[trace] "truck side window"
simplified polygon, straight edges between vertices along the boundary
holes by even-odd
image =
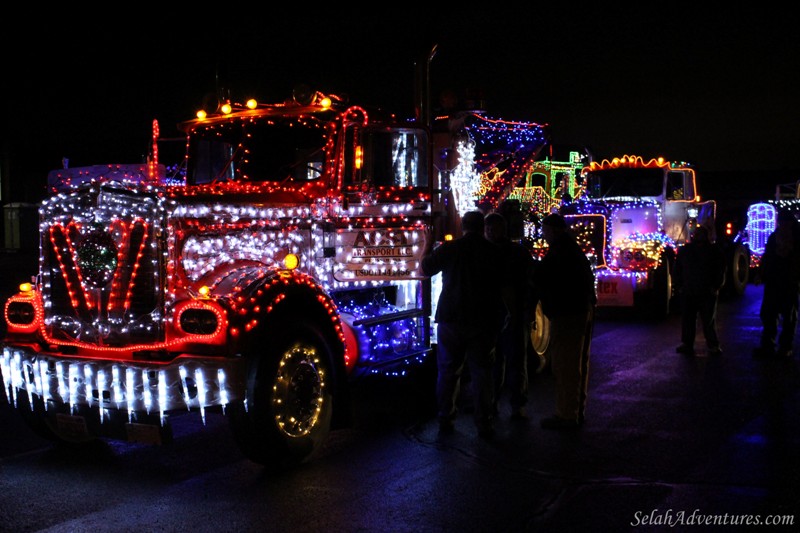
[[[545,174],[537,173],[539,172],[530,174],[529,187],[541,187],[543,190],[546,186],[547,179]]]
[[[686,199],[684,185],[684,173],[680,172],[669,172],[667,176],[667,200],[681,200]]]
[[[422,130],[373,130],[364,134],[364,165],[365,177],[373,186],[404,187],[426,187],[428,183],[428,157],[427,134]]]

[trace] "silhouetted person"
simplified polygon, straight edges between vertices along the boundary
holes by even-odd
[[[505,324],[500,334],[496,351],[495,376],[495,399],[497,404],[504,386],[508,388],[510,394],[511,418],[517,420],[527,419],[526,406],[528,402],[528,377],[527,354],[530,337],[530,326],[535,306],[535,299],[533,293],[533,274],[535,262],[530,252],[521,244],[510,239],[507,230],[507,222],[501,213],[494,212],[485,217],[485,234],[487,239],[499,247],[498,255],[503,296],[508,312]]]
[[[548,245],[547,251],[535,270],[534,285],[542,304],[543,311],[550,321],[550,341],[551,367],[556,383],[556,414],[540,421],[544,429],[572,429],[583,424],[587,399],[589,363],[595,305],[597,301],[594,283],[594,273],[587,257],[569,232],[565,220],[561,215],[554,213],[545,217],[542,222],[543,236]]]
[[[430,234],[426,240],[427,249],[421,263],[422,270],[427,277],[442,273],[442,289],[438,302],[435,317],[437,324],[437,393],[439,428],[442,433],[452,432],[457,411],[456,406],[463,369],[468,364],[474,407],[474,419],[480,436],[487,438],[493,435],[492,419],[494,403],[493,370],[496,342],[507,312],[501,296],[499,271],[496,265],[498,248],[484,237],[484,215],[479,211],[464,213],[461,223],[463,235],[452,241],[447,241],[433,250]]]
[[[778,213],[776,229],[768,238],[760,266],[760,273],[763,284],[763,296],[760,314],[763,328],[759,348],[754,353],[758,356],[766,356],[777,355],[781,357],[791,357],[797,323],[800,288],[800,224],[791,211],[783,209]],[[780,335],[777,334],[780,326]]]
[[[716,317],[719,292],[724,284],[726,267],[724,251],[715,243],[711,242],[708,228],[701,225],[694,230],[691,240],[680,248],[677,255],[674,271],[674,281],[680,293],[681,316],[681,342],[676,351],[685,355],[693,356],[697,321],[699,316],[709,355],[721,355],[721,349],[716,327]]]

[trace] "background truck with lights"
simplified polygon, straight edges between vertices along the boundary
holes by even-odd
[[[786,210],[792,212],[800,221],[800,181],[788,183],[784,183],[776,185],[774,198],[756,202],[748,205],[746,210],[744,228],[732,237],[734,241],[746,247],[749,253],[749,266],[757,276],[768,237],[775,231],[779,211]]]
[[[673,296],[672,271],[677,248],[686,243],[697,225],[707,225],[715,240],[716,201],[712,200],[701,201],[697,193],[695,171],[687,164],[656,159],[645,160],[638,156],[625,156],[608,161],[593,162],[583,169],[584,192],[577,200],[561,207],[563,212],[587,253],[595,262],[598,306],[638,307],[655,317],[667,316]],[[747,278],[746,261],[741,260],[746,251],[740,244],[725,244],[728,254],[727,284],[740,292]]]
[[[101,437],[155,443],[169,437],[171,416],[224,412],[246,458],[271,467],[290,466],[314,457],[330,430],[349,423],[349,388],[355,381],[372,375],[403,376],[424,368],[435,343],[431,321],[438,292],[436,281],[422,276],[419,266],[429,225],[437,239],[459,232],[451,167],[435,173],[436,155],[454,146],[455,137],[434,138],[424,104],[409,121],[351,104],[335,97],[303,89],[294,99],[273,105],[224,103],[215,111],[179,125],[186,137],[185,174],[176,180],[154,161],[147,165],[105,165],[53,171],[48,181],[52,194],[40,204],[40,254],[38,275],[5,302],[6,333],[0,358],[5,395],[36,433],[57,442],[81,442]],[[495,206],[509,189],[497,166],[518,164],[519,154],[487,159],[475,176],[492,172],[491,188],[480,198]],[[532,124],[527,157],[533,157],[545,142],[544,130]],[[474,113],[469,122],[497,129],[502,127]],[[457,131],[459,142],[470,139],[470,124]]]

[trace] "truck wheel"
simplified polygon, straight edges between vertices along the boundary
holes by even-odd
[[[530,336],[533,360],[531,367],[536,369],[537,373],[542,371],[548,362],[547,353],[550,343],[550,322],[543,311],[541,302],[538,302],[535,311],[534,319],[531,324],[531,329]]]
[[[248,459],[276,470],[290,468],[309,459],[319,451],[330,430],[333,407],[331,354],[317,329],[305,324],[293,325],[281,324],[269,329],[275,334],[275,338],[260,338],[254,342],[248,356],[250,361],[245,405],[232,406],[230,419],[234,436],[241,450]]]
[[[750,261],[750,257],[748,251],[744,245],[737,244],[734,248],[729,259],[728,268],[726,276],[726,288],[733,294],[737,296],[743,295],[749,279]]]

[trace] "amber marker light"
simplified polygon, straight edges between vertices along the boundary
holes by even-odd
[[[230,104],[231,103],[226,103],[221,106],[220,110],[223,114],[227,115],[231,113],[232,112],[232,108]]]
[[[196,114],[197,118],[201,120],[205,119],[207,116],[207,115],[206,111],[201,109],[202,110],[198,110]]]
[[[355,168],[357,169],[361,169],[363,164],[363,147],[359,145],[355,147]]]
[[[208,286],[204,285],[205,286],[201,286],[198,290],[199,295],[203,298],[208,298],[210,293],[210,289]]]
[[[253,110],[251,109],[255,109],[257,106],[257,102],[256,100],[251,98],[252,99],[247,100],[246,105],[247,108]]]
[[[328,97],[324,97],[320,100],[319,105],[325,109],[327,109],[331,107],[332,103],[331,99]]]
[[[297,268],[299,264],[299,260],[296,254],[288,253],[284,258],[284,267],[289,270],[293,270]]]
[[[453,239],[453,235],[451,234],[447,234],[445,235],[444,236],[444,241],[452,241]]]
[[[29,293],[33,291],[33,287],[31,283],[29,282],[24,282],[19,285],[19,291],[23,293]]]

